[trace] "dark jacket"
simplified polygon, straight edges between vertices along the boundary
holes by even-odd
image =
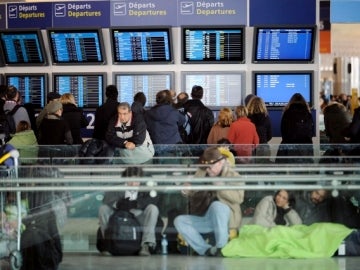
[[[144,143],[146,135],[146,124],[144,120],[142,115],[138,115],[132,112],[132,117],[130,121],[130,125],[125,129],[127,130],[123,130],[119,127],[116,127],[118,119],[118,116],[116,115],[110,120],[107,131],[105,137],[107,142],[111,145],[121,148],[125,148],[124,144],[125,141],[132,142],[137,146],[141,145]],[[121,135],[122,136],[118,136],[118,134]]]
[[[70,128],[73,139],[73,144],[82,144],[83,142],[81,135],[81,128],[85,128],[89,123],[87,119],[85,117],[82,109],[74,105],[74,104],[69,103],[67,104],[63,104],[63,109],[62,118],[66,120]]]
[[[172,106],[168,104],[164,104],[160,105],[157,105],[153,107],[145,113],[145,119],[147,126],[151,139],[154,144],[176,144],[182,142],[179,131],[179,127],[185,123],[185,116]]]
[[[256,130],[259,137],[259,143],[261,144],[265,144],[272,139],[272,127],[270,118],[264,114],[258,113],[255,114],[247,116],[256,127]]]
[[[70,129],[68,124],[65,120],[60,117],[53,115],[48,115],[48,118],[44,118],[41,123],[40,128],[40,132],[39,145],[55,145],[72,144],[73,142]]]
[[[314,125],[313,119],[311,114],[308,110],[307,107],[301,104],[292,104],[283,114],[281,121],[281,125],[282,143],[285,144],[312,144],[312,139],[313,135]]]
[[[110,119],[115,115],[117,114],[117,111],[118,101],[114,99],[107,99],[105,103],[96,109],[95,116],[94,127],[93,138],[95,138],[105,140],[105,134],[106,134]]]
[[[190,121],[191,131],[189,135],[189,141],[186,143],[193,144],[207,144],[207,139],[211,129],[214,124],[214,117],[213,112],[202,103],[201,100],[196,99],[192,99],[187,101],[184,106],[185,111],[191,115]]]
[[[360,143],[360,107],[354,110],[354,114],[352,120],[352,121],[349,126],[346,133],[346,136],[350,138],[350,143]]]
[[[324,108],[324,120],[326,136],[329,136],[329,143],[346,143],[345,137],[344,137],[346,129],[347,129],[351,121],[351,116],[344,106],[339,104],[335,103],[329,105]]]

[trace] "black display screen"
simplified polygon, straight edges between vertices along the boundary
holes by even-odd
[[[299,63],[313,63],[316,29],[315,25],[310,27],[255,27],[254,31],[254,49],[253,62],[258,63],[267,63],[265,62],[274,63],[288,62]]]
[[[286,106],[292,95],[299,92],[312,107],[313,85],[313,71],[294,71],[288,72],[268,71],[265,72],[254,72],[254,86],[255,94],[263,99],[266,105],[270,107],[281,107]]]
[[[202,26],[182,26],[182,63],[244,63],[244,27],[240,26],[220,26],[216,27]]]
[[[173,63],[171,40],[171,27],[164,27],[158,28],[152,27],[150,28],[143,28],[139,29],[135,28],[112,28],[111,31],[113,63],[118,64],[145,63]]]
[[[65,29],[48,29],[48,33],[49,39],[52,58],[54,64],[105,64],[105,58],[104,49],[101,31],[100,29],[75,29],[71,30]]]
[[[241,104],[243,94],[245,90],[245,72],[202,72],[182,72],[182,89],[186,90],[190,95],[192,87],[196,85],[202,86],[204,90],[204,95],[202,101],[206,106],[213,107],[236,106]]]
[[[5,74],[6,80],[6,84],[10,86],[11,85],[16,87],[21,94],[23,103],[31,103],[36,108],[41,108],[45,106],[45,95],[47,91],[48,85],[47,74],[20,74]]]
[[[0,33],[1,46],[3,51],[5,64],[10,65],[46,65],[47,63],[46,56],[44,52],[44,46],[42,36],[40,30],[27,30],[25,29],[11,30],[1,30]]]
[[[119,93],[118,100],[123,102],[127,102],[132,105],[134,95],[138,92],[143,92],[147,98],[147,102],[144,106],[152,106],[156,104],[156,93],[162,90],[167,89],[173,89],[174,83],[174,74],[171,72],[167,73],[114,73],[113,77],[115,81],[114,82],[118,89]]]
[[[71,93],[74,95],[76,102],[79,107],[88,108],[95,108],[99,106],[103,103],[104,91],[105,86],[106,87],[106,74],[84,73],[82,74],[53,74],[53,87],[54,91],[60,93],[58,94]]]

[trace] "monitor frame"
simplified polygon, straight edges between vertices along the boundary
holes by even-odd
[[[53,65],[62,65],[60,66],[69,65],[106,65],[106,55],[103,36],[101,28],[97,27],[81,27],[79,28],[47,28],[46,30],[49,44],[49,48],[52,62]],[[60,33],[76,34],[92,33],[97,35],[98,40],[98,44],[101,56],[102,59],[97,61],[59,61],[55,56],[55,49],[53,41],[51,37],[51,32]]]
[[[112,58],[112,63],[116,65],[136,65],[141,64],[145,65],[168,64],[174,64],[173,42],[172,27],[165,25],[163,26],[142,26],[144,27],[136,26],[130,26],[112,27],[109,29],[110,33],[110,38]],[[166,32],[168,35],[168,44],[169,60],[150,61],[140,60],[135,60],[129,61],[118,59],[117,58],[116,48],[115,43],[116,42],[115,37],[115,31],[128,32],[139,32],[143,33],[150,32]]]
[[[253,44],[252,63],[259,64],[310,64],[314,63],[314,61],[316,46],[317,29],[316,25],[264,25],[264,26],[260,25],[258,26],[254,26],[253,39]],[[283,30],[281,29],[295,30],[293,31],[304,29],[311,31],[312,35],[312,38],[310,46],[311,46],[309,54],[309,58],[305,59],[266,59],[258,59],[257,54],[259,43],[259,38],[258,34],[261,29],[268,30]]]
[[[311,109],[314,105],[314,71],[312,70],[299,70],[283,71],[275,70],[277,71],[267,70],[263,70],[261,71],[253,71],[252,74],[252,84],[253,94],[260,97],[264,100],[265,104],[268,109],[283,109],[287,104],[293,94],[298,93],[302,94],[306,100],[306,97],[303,92],[299,91],[294,91],[289,97],[286,103],[285,104],[273,105],[267,104],[270,102],[265,100],[264,99],[263,97],[258,95],[257,82],[256,84],[257,79],[257,75],[309,75],[310,80],[309,83],[309,100],[306,101]]]
[[[244,64],[246,59],[246,43],[245,45],[246,27],[243,25],[219,25],[215,26],[209,25],[181,25],[181,63],[184,64]],[[214,31],[229,30],[241,30],[241,46],[242,52],[241,59],[237,60],[208,60],[204,59],[200,60],[195,60],[187,59],[186,54],[187,54],[186,49],[187,46],[186,41],[186,36],[185,32],[189,30],[199,31],[202,30]]]
[[[4,82],[5,84],[10,86],[12,84],[8,84],[8,78],[13,77],[17,77],[21,78],[28,77],[44,77],[44,93],[42,93],[43,96],[41,102],[41,103],[43,103],[38,106],[32,102],[29,102],[33,104],[34,108],[38,109],[44,107],[46,104],[46,96],[49,90],[49,77],[48,73],[5,73],[4,76]],[[23,98],[23,102],[26,103],[30,103],[25,101],[27,100],[25,99],[24,98],[24,94],[22,90],[17,87],[16,87],[19,91],[21,94]]]
[[[210,76],[215,75],[237,75],[241,76],[241,82],[240,88],[241,86],[240,93],[240,97],[237,103],[229,105],[227,104],[216,106],[218,105],[211,105],[207,104],[202,100],[204,104],[208,107],[213,110],[218,110],[224,107],[228,107],[233,108],[237,106],[241,105],[242,101],[246,94],[246,71],[244,70],[236,70],[234,71],[182,71],[181,74],[181,89],[189,94],[189,97],[191,97],[191,89],[187,89],[186,86],[186,76],[189,75],[206,75]],[[204,85],[200,85],[204,88],[204,98],[206,93],[206,88]]]
[[[0,45],[2,53],[1,54],[1,59],[3,62],[3,66],[46,66],[48,65],[48,61],[41,29],[37,28],[21,28],[17,29],[1,29],[0,32]],[[2,34],[12,35],[11,34],[15,35],[21,34],[23,34],[21,33],[31,35],[35,35],[37,39],[38,43],[38,48],[41,58],[42,56],[43,61],[41,62],[11,62],[8,56],[7,49],[5,47],[4,41],[2,37],[1,39]]]
[[[175,85],[175,72],[171,71],[160,71],[156,72],[113,72],[112,75],[113,80],[113,84],[117,86],[117,76],[152,76],[161,75],[170,76],[170,87],[168,90],[174,89]],[[153,106],[157,104],[148,103],[151,98],[147,95],[146,94],[147,101],[146,105],[144,106],[148,108]],[[121,99],[121,90],[118,86],[119,95],[118,99]],[[166,88],[162,89],[158,89],[156,92],[166,89]],[[138,92],[133,92],[133,97],[135,93],[137,93]],[[133,100],[133,98],[130,103],[131,106],[131,104]],[[153,98],[155,99],[155,95]]]
[[[57,73],[52,73],[52,87],[53,91],[60,94],[60,93],[56,87],[56,77],[65,76],[72,76],[76,77],[85,76],[103,76],[102,93],[100,93],[102,98],[102,102],[92,106],[83,106],[81,107],[78,102],[78,100],[76,100],[76,104],[80,107],[86,109],[95,109],[101,105],[107,100],[105,100],[106,96],[105,94],[107,83],[107,73],[105,72],[55,72]],[[74,92],[69,92],[71,93],[75,96]]]

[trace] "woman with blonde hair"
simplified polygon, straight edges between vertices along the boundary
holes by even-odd
[[[70,93],[65,93],[61,95],[60,100],[63,106],[63,110],[62,117],[68,124],[70,128],[72,137],[73,139],[73,144],[82,144],[83,142],[81,135],[81,128],[85,128],[89,123],[87,119],[86,119],[82,109],[77,107],[74,95]]]
[[[259,144],[261,144],[256,150],[256,156],[270,156],[270,149],[268,143],[272,138],[272,127],[270,118],[268,114],[268,111],[264,102],[262,98],[255,96],[249,101],[247,106],[248,112],[248,117],[255,126],[257,133],[259,137]]]
[[[207,144],[217,144],[219,140],[228,138],[227,137],[230,126],[233,121],[233,112],[230,108],[226,107],[223,107],[219,112],[218,119],[212,127],[208,136],[207,140]]]

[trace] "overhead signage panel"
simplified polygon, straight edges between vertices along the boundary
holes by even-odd
[[[46,28],[52,26],[52,4],[43,2],[41,3],[11,3],[7,4],[7,18],[8,28]]]
[[[178,0],[177,0],[178,16],[178,25],[229,25],[233,24],[238,25],[247,25],[247,0],[241,0],[233,1],[235,0],[209,1]]]
[[[111,26],[132,26],[155,25],[165,25],[176,26],[177,22],[177,11],[174,5],[173,1],[154,0],[143,2],[138,1],[118,0],[112,0],[110,3],[110,22]]]
[[[77,26],[76,27],[92,26],[105,27],[105,28],[109,26],[109,7],[110,3],[107,1],[79,1],[77,2],[65,2],[53,3],[53,27],[64,27],[66,26],[71,27]]]

